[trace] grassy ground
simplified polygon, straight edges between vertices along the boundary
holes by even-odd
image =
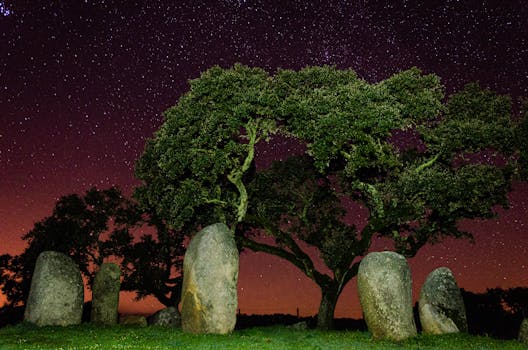
[[[45,327],[39,328],[29,325],[20,325],[0,329],[0,349],[144,349],[286,349],[421,349],[466,349],[491,350],[526,349],[526,347],[515,341],[503,341],[490,338],[465,335],[421,336],[399,343],[372,340],[367,332],[338,331],[322,332],[313,330],[301,331],[290,329],[282,326],[253,328],[236,331],[229,335],[193,335],[183,333],[179,330],[161,327],[148,327],[142,328],[129,326],[101,327],[84,324],[80,326],[64,327]]]

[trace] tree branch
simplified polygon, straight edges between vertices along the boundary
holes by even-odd
[[[258,122],[249,121],[246,126],[246,130],[249,141],[248,144],[248,153],[241,168],[239,169],[233,169],[231,173],[228,176],[228,180],[235,185],[240,195],[239,202],[237,209],[237,222],[241,222],[246,214],[247,210],[248,202],[248,196],[246,188],[242,181],[242,178],[244,174],[250,167],[254,159],[255,145],[257,141],[257,136]]]
[[[374,185],[360,181],[356,181],[353,183],[353,187],[367,194],[370,201],[372,203],[371,207],[373,212],[370,216],[384,217],[384,207],[383,202],[380,196],[378,191]]]
[[[372,237],[378,230],[375,224],[377,220],[373,218],[371,218],[361,232],[361,238],[358,242],[356,250],[355,249],[356,256],[364,255],[368,250],[370,246],[372,238]]]
[[[360,263],[360,261],[355,263],[350,267],[346,270],[339,282],[338,291],[341,292],[342,290],[346,285],[353,277],[357,275]]]
[[[242,245],[254,251],[260,251],[275,255],[285,259],[289,261],[297,267],[308,277],[313,280],[319,285],[329,279],[329,277],[315,270],[312,262],[307,254],[306,254],[293,242],[287,242],[287,247],[291,249],[293,253],[278,247],[254,241],[246,237],[242,236],[240,238]],[[290,236],[284,235],[288,237]],[[289,238],[293,241],[293,239]]]
[[[278,256],[289,261],[297,267],[302,271],[306,273],[304,263],[299,259],[292,253],[278,247],[255,241],[243,236],[240,236],[239,239],[242,245],[243,246],[257,252],[258,251],[267,253]]]
[[[227,202],[217,199],[208,199],[204,198],[203,200],[205,204],[217,204],[223,207],[227,205]]]
[[[439,157],[439,153],[432,158],[426,162],[418,166],[415,170],[416,173],[420,172],[429,167],[433,165]]]

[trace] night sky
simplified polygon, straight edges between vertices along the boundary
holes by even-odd
[[[370,83],[380,81],[401,70],[416,66],[424,71],[439,74],[449,93],[476,79],[484,86],[515,97],[528,96],[528,8],[524,0],[462,1],[366,1],[245,0],[203,1],[74,1],[0,1],[0,253],[20,253],[24,247],[21,237],[35,222],[50,214],[55,202],[60,196],[71,193],[83,193],[93,185],[103,189],[116,184],[128,194],[137,183],[133,176],[134,163],[143,150],[145,141],[162,123],[161,112],[178,101],[179,96],[188,90],[188,82],[213,65],[228,67],[236,62],[262,67],[272,73],[278,68],[300,69],[308,65],[335,65],[339,68],[351,68]],[[436,267],[447,266],[452,269],[461,287],[477,292],[494,287],[528,287],[528,184],[515,184],[509,211],[499,210],[500,218],[486,221],[468,221],[461,224],[475,235],[475,243],[451,240],[425,248],[411,261],[415,298],[427,274]],[[320,295],[317,287],[290,264],[268,255],[246,252],[241,255],[239,302],[242,313],[295,313],[298,306],[302,315],[316,314]],[[355,278],[342,294],[335,314],[339,317],[360,317]],[[287,154],[291,144],[281,141],[271,145],[258,146],[257,162],[262,165]],[[122,297],[122,311],[150,311],[162,307],[151,299],[139,304],[132,304],[130,294]],[[352,210],[350,220],[360,223],[365,212]],[[386,248],[386,242],[377,241],[373,250]]]

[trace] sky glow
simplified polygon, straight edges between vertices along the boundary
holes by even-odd
[[[512,96],[513,102],[528,95],[528,8],[525,0],[468,2],[451,0],[431,2],[416,0],[362,1],[343,0],[283,1],[246,0],[198,1],[194,0],[129,2],[125,1],[98,1],[0,0],[0,219],[0,254],[20,254],[27,245],[21,238],[36,222],[50,215],[59,196],[74,193],[82,194],[94,185],[102,190],[116,184],[128,196],[139,182],[134,176],[134,165],[146,142],[162,124],[162,113],[189,90],[188,80],[194,79],[211,66],[229,67],[236,63],[263,68],[273,75],[278,68],[298,70],[306,66],[334,65],[340,69],[351,68],[369,83],[379,82],[402,70],[415,66],[426,72],[440,75],[448,96],[470,82],[479,81],[482,86]],[[443,265],[452,270],[460,287],[477,292],[492,288],[528,287],[528,183],[516,183],[510,195],[511,208],[491,220],[465,220],[460,226],[475,235],[475,245],[466,240],[447,240],[424,248],[410,261],[415,296],[429,272]],[[252,314],[295,313],[298,306],[301,315],[312,315],[317,312],[320,293],[319,288],[292,265],[274,256],[246,251],[241,254],[239,305],[242,313]],[[258,167],[268,167],[274,159],[284,159],[301,148],[278,137],[271,143],[258,144],[255,156]],[[336,317],[362,317],[354,279],[345,289],[337,306]],[[149,313],[162,307],[148,300],[139,305],[132,302],[133,294],[120,299],[129,312]],[[347,219],[360,227],[369,213],[351,205]],[[390,249],[385,241],[380,240],[373,243],[372,250]]]

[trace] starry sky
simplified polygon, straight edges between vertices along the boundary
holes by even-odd
[[[50,214],[55,202],[60,196],[71,193],[83,193],[92,186],[103,188],[116,185],[129,194],[138,183],[133,176],[134,163],[143,150],[145,141],[162,123],[161,112],[178,101],[178,97],[188,89],[188,82],[213,65],[228,67],[236,62],[262,67],[272,73],[278,68],[300,69],[308,65],[335,65],[339,68],[351,68],[370,83],[380,81],[399,71],[413,66],[439,75],[448,92],[453,92],[469,82],[478,81],[484,86],[513,97],[528,96],[528,8],[523,0],[456,1],[452,0],[433,1],[409,0],[381,1],[354,0],[314,1],[294,0],[116,1],[0,0],[0,253],[20,253],[25,246],[20,237],[32,227],[34,222]],[[516,183],[510,196],[512,208],[489,221],[465,221],[461,225],[475,235],[475,243],[449,240],[423,249],[410,263],[413,276],[415,297],[428,272],[437,267],[446,265],[452,269],[461,287],[477,292],[496,287],[528,286],[528,185]],[[316,314],[320,294],[316,286],[288,263],[262,253],[243,252],[241,256],[239,302],[242,313],[295,313],[297,306],[303,316]],[[336,311],[336,317],[361,317],[354,279],[343,292]],[[258,147],[257,162],[262,165],[288,153],[293,146],[284,140]],[[122,297],[122,311],[147,312],[162,307],[151,299],[135,305],[128,294]],[[366,213],[353,209],[350,220],[361,222]],[[372,250],[386,249],[388,242],[376,241]]]

